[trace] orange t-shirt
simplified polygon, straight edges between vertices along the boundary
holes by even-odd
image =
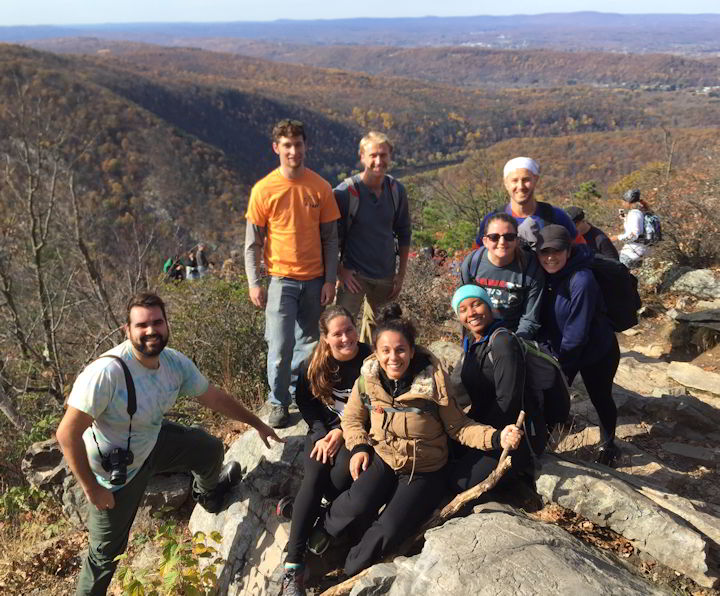
[[[335,221],[341,217],[329,183],[307,167],[299,179],[286,179],[278,168],[256,183],[251,192],[246,218],[249,223],[266,228],[266,239],[264,253],[265,262],[270,275],[306,280],[324,276],[324,263],[319,224]]]

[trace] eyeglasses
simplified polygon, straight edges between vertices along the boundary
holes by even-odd
[[[502,238],[507,242],[512,242],[516,240],[519,234],[510,232],[512,233],[508,233],[500,234],[496,233],[486,234],[485,237],[489,239],[491,242],[495,243],[499,242],[500,238]]]

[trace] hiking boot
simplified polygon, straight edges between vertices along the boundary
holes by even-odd
[[[285,569],[282,581],[281,596],[306,596],[306,593],[304,585],[304,568],[300,567],[295,569]]]
[[[273,428],[282,428],[286,427],[289,421],[289,410],[288,406],[276,405],[271,405],[267,421],[267,424]]]
[[[313,529],[308,539],[307,544],[308,550],[316,556],[322,556],[329,546],[331,541],[331,536],[327,533],[322,525],[316,525]]]
[[[605,445],[601,446],[596,457],[595,462],[612,468],[617,459],[620,455],[620,450],[613,442]]]
[[[241,480],[243,473],[240,463],[235,461],[231,461],[224,466],[219,475],[219,481],[215,488],[210,491],[203,493],[198,493],[193,490],[192,496],[208,513],[217,513],[222,510],[225,496],[232,486]]]
[[[278,503],[276,507],[276,513],[278,516],[287,520],[292,520],[292,515],[293,509],[294,497],[290,496],[284,496]]]

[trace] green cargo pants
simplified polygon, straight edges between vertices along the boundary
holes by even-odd
[[[124,552],[127,546],[130,530],[150,477],[156,473],[189,471],[194,475],[193,487],[196,492],[208,492],[216,486],[223,461],[224,451],[223,442],[199,428],[185,426],[164,420],[155,446],[147,460],[131,481],[113,493],[115,500],[115,508],[101,511],[89,504],[89,551],[79,575],[76,590],[76,595],[105,595],[117,565],[115,558]]]

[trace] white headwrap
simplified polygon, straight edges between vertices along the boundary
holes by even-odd
[[[525,169],[531,171],[534,175],[539,175],[540,171],[538,163],[531,158],[525,157],[517,157],[508,161],[505,165],[503,171],[503,178],[507,178],[508,174],[518,169]]]

